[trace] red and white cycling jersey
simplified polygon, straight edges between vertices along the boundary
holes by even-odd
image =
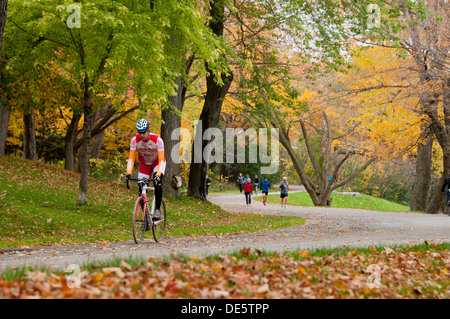
[[[138,158],[140,163],[139,172],[147,175],[151,176],[153,172],[156,172],[158,168],[158,151],[164,151],[164,143],[162,139],[156,134],[150,133],[149,138],[146,142],[142,141],[138,133],[131,141],[130,146],[130,150],[138,150]],[[161,164],[161,174],[164,174],[166,161],[164,157],[164,160]]]

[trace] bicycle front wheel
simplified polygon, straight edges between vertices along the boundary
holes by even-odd
[[[148,206],[149,205],[144,205],[145,203],[144,198],[140,197],[136,200],[132,214],[132,226],[133,238],[136,244],[139,244],[143,242],[145,233],[147,227],[146,226],[148,219],[146,215],[145,213],[144,215],[144,207]]]
[[[164,199],[162,199],[161,204],[161,220],[156,221],[152,221],[152,228],[153,236],[156,242],[158,242],[162,240],[164,236],[165,232],[166,224],[167,220],[166,215],[166,209]]]

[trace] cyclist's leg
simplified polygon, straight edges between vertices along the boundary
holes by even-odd
[[[160,183],[155,186],[155,209],[156,209],[160,210],[163,193],[162,183]],[[161,182],[162,182],[164,174],[162,173],[160,177]],[[153,179],[156,174],[156,171],[153,175]]]
[[[447,189],[446,193],[447,203],[447,205],[450,200],[450,189]]]
[[[150,172],[145,172],[147,171],[142,172],[141,170],[138,171],[138,175],[137,177],[138,179],[142,179],[147,178],[145,179],[150,179]],[[142,190],[140,185],[139,187],[139,195],[143,194],[142,193]]]

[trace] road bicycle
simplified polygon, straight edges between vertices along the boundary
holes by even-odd
[[[155,205],[155,186],[156,181],[153,179],[142,178],[138,179],[127,178],[126,181],[128,190],[129,188],[130,190],[129,181],[136,181],[141,191],[140,196],[136,199],[132,215],[132,226],[133,238],[136,244],[139,244],[143,242],[146,231],[152,229],[153,237],[156,242],[159,242],[163,239],[165,232],[167,220],[166,215],[166,209],[164,199],[162,199],[160,208],[161,212],[161,219],[157,220],[153,220]],[[149,205],[147,190],[153,191],[151,205]],[[154,183],[154,187],[149,186],[150,181]]]

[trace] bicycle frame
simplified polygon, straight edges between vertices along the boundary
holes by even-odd
[[[128,190],[130,189],[129,180],[137,182],[140,190],[140,194],[137,200],[135,201],[134,212],[132,212],[133,237],[136,244],[142,243],[147,227],[151,226],[151,228],[155,241],[158,242],[164,237],[166,225],[166,212],[164,200],[162,198],[162,210],[163,216],[154,221],[154,216],[156,200],[155,190],[156,188],[156,181],[153,179],[142,178],[144,179],[135,179],[127,178],[126,182]],[[153,191],[152,197],[151,208],[148,208],[149,202],[147,195],[148,190]],[[149,181],[154,183],[154,188],[148,185]],[[140,219],[139,213],[142,208],[142,218]],[[162,229],[158,225],[163,222]],[[136,236],[136,235],[141,232],[143,234]],[[139,225],[140,223],[141,230],[139,230]]]
[[[141,186],[141,192],[142,190],[140,197],[143,198],[142,216],[142,221],[146,220],[144,214],[145,212],[147,204],[148,206],[147,190],[149,190],[153,191],[152,202],[150,214],[149,218],[151,219],[153,216],[155,203],[154,188],[147,185],[147,183],[143,181],[141,181],[137,183],[142,185]],[[140,209],[137,209],[135,219],[138,220],[138,216]]]

